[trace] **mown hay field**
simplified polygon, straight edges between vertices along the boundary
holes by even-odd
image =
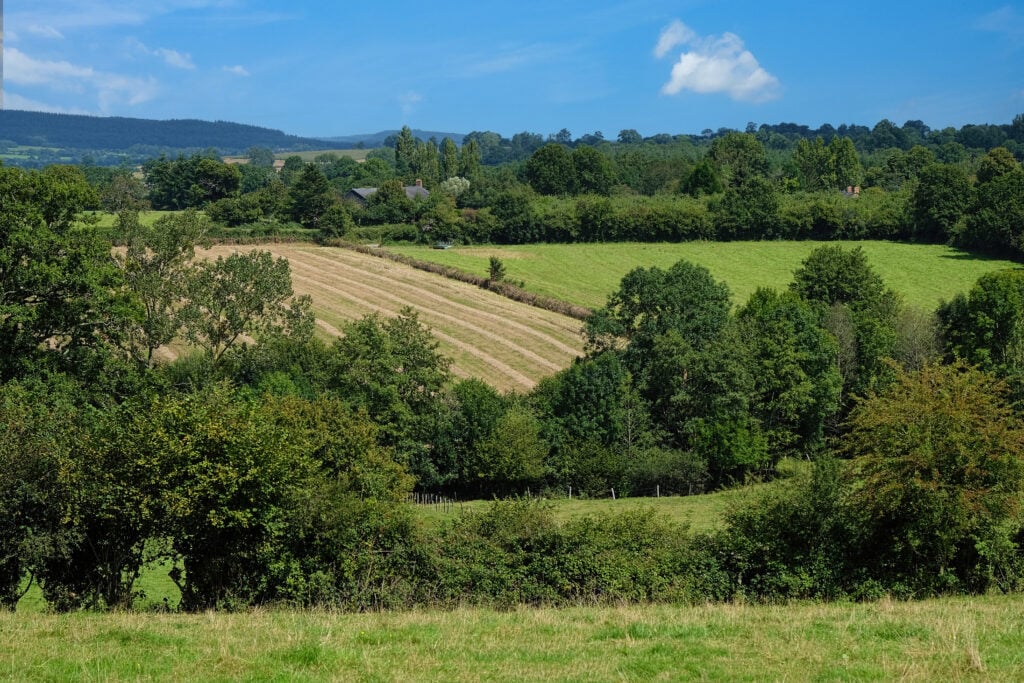
[[[128,613],[47,615],[0,614],[0,679],[24,681],[236,681],[642,681],[653,680],[766,681],[770,680],[919,681],[1024,681],[1024,595],[1011,595],[905,602],[883,601],[865,604],[711,605],[681,606],[650,605],[598,608],[488,610],[472,609],[353,614],[307,611],[266,611],[193,615]]]
[[[388,246],[389,250],[483,275],[488,272],[490,256],[497,256],[506,265],[507,279],[524,281],[529,291],[590,307],[603,306],[624,275],[633,268],[657,266],[666,269],[682,258],[706,267],[716,279],[727,282],[737,305],[744,303],[757,287],[786,288],[792,279],[792,273],[815,247],[832,244],[849,249],[860,246],[872,265],[889,287],[900,293],[908,305],[932,311],[939,303],[967,290],[984,273],[1004,268],[1022,267],[1014,262],[987,258],[942,245],[912,244],[877,241],[839,242],[789,241],[760,241],[756,242],[696,242],[674,243],[555,244],[457,247],[445,251],[416,246]]]
[[[502,390],[529,390],[542,378],[567,367],[583,350],[582,323],[571,318],[516,302],[468,284],[456,282],[397,263],[339,248],[320,247],[312,244],[270,244],[258,246],[290,261],[294,292],[311,296],[319,328],[325,335],[337,336],[346,322],[374,313],[386,316],[397,315],[404,306],[413,308],[439,341],[441,352],[452,360],[453,373],[458,376],[479,378]],[[217,246],[198,255],[209,258],[258,247]]]

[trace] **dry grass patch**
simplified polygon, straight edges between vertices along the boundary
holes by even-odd
[[[582,351],[581,323],[568,317],[515,302],[468,284],[455,282],[396,263],[342,249],[299,244],[260,246],[288,259],[291,265],[295,292],[312,296],[316,317],[326,323],[319,328],[325,332],[340,328],[343,323],[373,313],[394,315],[407,305],[416,310],[441,343],[441,351],[453,360],[453,372],[458,376],[476,376],[503,390],[529,390],[539,380],[568,366]],[[241,247],[219,246],[200,254],[209,258],[229,254]]]

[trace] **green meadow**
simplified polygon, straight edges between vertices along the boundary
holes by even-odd
[[[182,615],[133,613],[44,615],[0,614],[0,679],[24,681],[568,681],[781,681],[1018,681],[1024,679],[1024,595],[1008,595],[921,601],[760,606],[741,604],[680,606],[646,605],[601,608],[423,611],[353,614],[312,611],[265,611]]]
[[[726,511],[761,493],[774,483],[743,486],[701,495],[621,498],[585,499],[564,497],[548,500],[554,519],[560,522],[589,515],[611,514],[644,508],[650,509],[659,515],[694,532],[712,531],[722,526]],[[420,504],[415,507],[417,515],[428,528],[435,527],[462,514],[484,511],[492,502],[485,500],[451,502],[447,504]]]
[[[555,244],[457,247],[445,250],[416,246],[388,246],[389,250],[484,275],[488,272],[490,256],[498,256],[506,266],[507,279],[523,281],[529,291],[591,307],[601,307],[627,272],[637,267],[668,267],[683,258],[708,268],[714,277],[727,283],[737,304],[742,304],[757,287],[786,288],[793,272],[814,248],[827,244],[839,244],[847,248],[861,247],[876,270],[890,287],[901,294],[908,305],[928,310],[966,290],[983,274],[997,269],[1021,267],[1018,263],[988,258],[942,245],[909,244],[878,241],[832,242],[796,241],[760,241],[756,242],[726,242]]]

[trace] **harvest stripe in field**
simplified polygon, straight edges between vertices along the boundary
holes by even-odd
[[[510,383],[518,385],[524,388],[530,388],[536,384],[538,380],[526,376],[492,355],[482,352],[479,348],[433,328],[431,332],[437,339],[481,360]],[[368,300],[354,295],[349,292],[343,292],[335,288],[320,285],[316,288],[343,295],[348,299],[355,302],[369,312],[375,312],[390,315],[395,314],[395,309],[379,305]],[[300,281],[309,281],[305,276],[293,274],[293,279]]]

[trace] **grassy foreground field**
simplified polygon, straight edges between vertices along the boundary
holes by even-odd
[[[268,244],[257,247],[289,259],[295,293],[311,295],[319,327],[324,334],[336,336],[344,323],[372,313],[395,315],[405,306],[413,307],[439,340],[442,353],[453,360],[453,371],[457,376],[481,378],[501,390],[529,390],[541,378],[555,373],[569,365],[572,359],[582,353],[581,323],[570,318],[513,301],[471,285],[456,282],[400,264],[338,248],[319,247],[311,244]],[[210,258],[256,247],[218,246],[201,254]]]
[[[884,601],[870,604],[790,605],[637,606],[616,608],[524,609],[504,613],[479,609],[373,614],[274,611],[237,614],[107,614],[34,615],[0,614],[0,679],[26,681],[235,681],[595,681],[700,680],[741,681],[796,680],[1016,681],[1024,679],[1024,595],[934,600],[914,603]]]
[[[862,247],[872,265],[890,287],[902,294],[909,305],[931,310],[943,299],[950,300],[957,292],[965,292],[984,273],[1003,268],[1021,267],[1013,262],[990,259],[941,245],[908,244],[876,241],[850,242],[810,242],[761,241],[757,242],[697,242],[654,244],[627,243],[613,244],[535,245],[458,247],[446,250],[407,246],[388,246],[389,250],[484,275],[488,272],[489,258],[494,255],[502,259],[509,279],[525,281],[527,290],[590,307],[602,306],[627,272],[636,267],[669,267],[682,258],[707,267],[714,277],[728,283],[736,304],[742,304],[758,286],[783,289],[791,282],[793,272],[812,249],[825,244],[838,244],[846,248]]]

